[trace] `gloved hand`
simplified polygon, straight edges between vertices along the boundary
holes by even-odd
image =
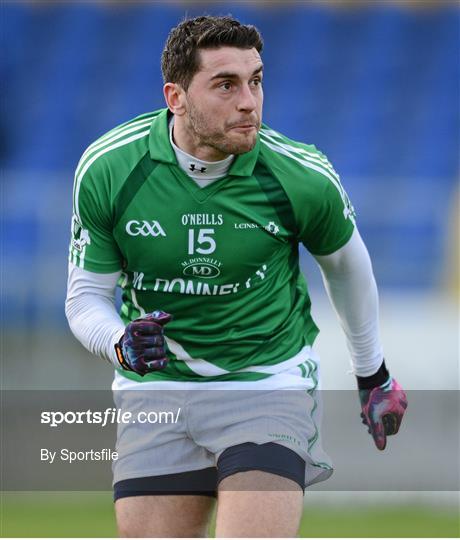
[[[171,315],[162,311],[155,311],[142,318],[137,319],[133,321],[126,326],[124,334],[115,346],[118,361],[121,367],[125,370],[133,371],[142,376],[149,372],[161,370],[165,368],[168,362],[165,349],[164,326],[172,319]]]
[[[407,407],[407,398],[404,391],[397,381],[390,376],[387,381],[383,384],[370,389],[360,389],[359,394],[362,411],[361,416],[363,423],[368,426],[368,431],[372,436],[376,445],[379,450],[384,450],[386,446],[386,435],[395,435],[398,431],[404,414]]]

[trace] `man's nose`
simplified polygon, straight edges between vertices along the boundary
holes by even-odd
[[[255,110],[257,105],[256,97],[253,93],[249,85],[242,85],[239,95],[238,106],[238,110],[242,110],[251,111]]]

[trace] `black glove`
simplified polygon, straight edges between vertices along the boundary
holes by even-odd
[[[137,319],[128,324],[123,335],[120,340],[115,346],[118,361],[122,369],[132,371],[142,376],[149,372],[161,370],[165,368],[169,361],[166,354],[166,346],[163,327],[172,319],[171,315],[162,311],[155,311],[142,318]]]

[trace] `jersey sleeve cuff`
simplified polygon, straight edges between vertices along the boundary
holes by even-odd
[[[334,244],[331,245],[326,248],[320,249],[310,249],[306,246],[307,250],[314,256],[325,256],[333,254],[347,244],[351,237],[355,229],[354,223],[351,227],[349,227],[344,236],[338,241]]]

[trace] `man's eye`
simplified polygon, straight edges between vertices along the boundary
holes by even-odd
[[[221,84],[220,87],[221,88],[225,90],[230,90],[232,86],[232,83],[230,82],[225,82]]]
[[[259,78],[254,78],[252,82],[254,86],[258,86],[262,84],[262,80]]]

